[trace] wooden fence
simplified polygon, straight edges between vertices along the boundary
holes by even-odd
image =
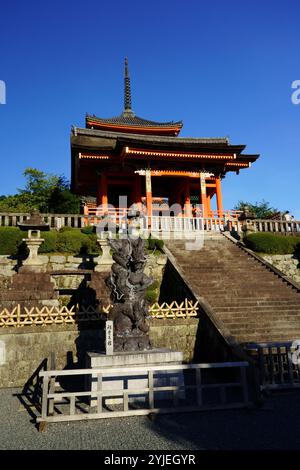
[[[257,362],[259,366],[261,386],[266,389],[275,389],[298,388],[300,387],[300,362],[293,361],[293,355],[295,355],[297,350],[297,344],[290,342],[278,342],[274,343],[263,343],[247,344],[246,350]]]
[[[212,409],[242,408],[249,405],[248,391],[246,375],[247,362],[229,362],[222,363],[154,366],[145,365],[137,367],[122,368],[61,370],[40,371],[39,375],[42,380],[42,409],[41,414],[36,420],[42,426],[48,422],[56,422],[121,417],[154,413],[160,413],[187,412]],[[97,384],[97,390],[76,390],[76,385],[71,386],[72,392],[60,389],[59,379],[73,379],[87,377],[91,375]],[[165,385],[165,381],[155,380],[157,375],[167,374],[179,374],[184,380],[170,381],[170,385]],[[113,398],[122,399],[123,409],[114,410],[112,406],[106,407],[104,401]],[[138,405],[130,403],[130,397],[144,395],[146,399]],[[118,378],[116,388],[106,389],[105,382],[109,382],[108,386]],[[162,397],[162,393],[171,393],[172,399]],[[137,384],[128,387],[128,377],[131,382],[137,380]],[[217,392],[214,398],[213,389]],[[205,379],[202,375],[206,370]],[[225,375],[226,369],[230,373]],[[146,386],[142,385],[146,379]]]
[[[112,306],[111,304],[104,306],[100,309],[96,309],[92,307],[85,308],[77,306],[72,308],[51,306],[53,307],[45,306],[40,307],[36,306],[29,308],[23,307],[19,304],[10,310],[4,308],[0,313],[0,327],[19,327],[39,325],[66,324],[71,324],[83,322],[98,321],[102,319],[106,319],[108,313]],[[199,308],[198,303],[186,299],[180,303],[174,301],[169,304],[165,303],[160,304],[156,303],[149,307],[149,316],[155,319],[180,318],[197,317]]]

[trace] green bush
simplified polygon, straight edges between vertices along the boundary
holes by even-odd
[[[300,237],[294,236],[290,236],[276,235],[269,233],[254,233],[245,237],[243,241],[247,247],[256,252],[270,254],[291,254],[300,249]]]
[[[152,251],[155,249],[159,250],[161,251],[164,245],[164,241],[159,239],[152,238],[150,235],[149,238],[147,240],[146,248],[151,251]]]
[[[41,238],[45,239],[39,249],[39,253],[48,253],[57,251],[57,245],[58,233],[55,231],[51,231],[47,232],[41,232]]]
[[[81,227],[81,232],[87,235],[91,235],[95,233],[96,231],[96,227],[92,225],[87,225],[89,226],[86,226],[82,228]]]
[[[21,243],[23,238],[26,238],[27,234],[26,232],[21,232],[20,228],[14,227],[0,227],[0,255],[14,255],[14,256],[18,254],[18,248]]]
[[[96,234],[84,234],[78,229],[67,227],[65,227],[58,232],[54,231],[45,232],[41,232],[41,236],[44,240],[39,249],[39,253],[47,253],[56,252],[82,254],[92,253],[96,254],[100,253],[100,247],[98,243]],[[22,232],[18,227],[0,227],[0,255],[9,255],[26,257],[27,250],[25,245],[22,241],[23,238],[27,238],[27,232]]]
[[[151,304],[153,304],[158,301],[158,292],[159,291],[155,290],[148,289],[146,292],[146,300]]]
[[[58,234],[58,237],[56,247],[58,252],[72,253],[81,254],[86,254],[91,252],[92,246],[92,241],[89,236],[85,235],[79,231],[74,230],[72,231],[66,231]]]
[[[67,232],[74,230],[74,229],[73,227],[65,226],[63,228],[62,226],[59,230],[60,233]]]
[[[89,237],[91,245],[90,246],[91,253],[96,254],[100,254],[101,250],[102,251],[100,246],[97,241],[97,237],[96,233],[92,233],[94,234],[86,235]]]

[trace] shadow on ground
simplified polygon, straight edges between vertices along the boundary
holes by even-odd
[[[285,392],[277,392],[269,396],[261,408],[249,409],[199,412],[187,414],[157,415],[151,425],[154,432],[171,440],[178,443],[186,442],[190,448],[213,450],[267,449],[300,449],[300,391],[287,391]]]

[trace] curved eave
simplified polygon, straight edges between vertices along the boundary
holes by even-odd
[[[95,119],[86,118],[86,128],[94,128],[100,130],[116,132],[137,134],[156,135],[177,136],[182,128],[182,123],[177,123],[173,125],[164,124],[157,125],[153,124],[141,125],[115,123],[111,123],[101,122]]]

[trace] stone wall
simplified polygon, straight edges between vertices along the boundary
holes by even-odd
[[[99,351],[103,350],[104,341],[103,324],[93,328],[78,329],[75,325],[54,325],[50,326],[41,326],[17,328],[0,328],[0,387],[22,387],[34,373],[43,361],[50,357],[51,352],[55,352],[57,369],[76,367],[78,359],[81,367],[84,367],[85,352],[90,351]],[[183,351],[185,361],[192,360],[198,324],[198,318],[185,319],[151,320],[150,337],[154,348],[168,348],[179,351]]]
[[[184,362],[191,362],[194,356],[194,351],[198,327],[199,319],[191,317],[192,318],[164,319],[155,319],[151,320],[150,337],[153,347],[160,348],[166,347],[178,351],[182,351],[184,355]]]
[[[43,262],[47,271],[55,271],[60,273],[51,276],[57,289],[69,289],[74,290],[78,288],[85,276],[85,274],[69,274],[63,272],[65,271],[74,271],[82,269],[93,270],[96,266],[96,270],[100,270],[98,263],[99,257],[87,256],[61,255],[43,254],[45,255],[39,255]],[[147,255],[147,261],[145,269],[146,274],[153,277],[160,284],[162,279],[165,266],[167,259],[166,255],[162,254],[158,255],[152,253]],[[16,273],[18,262],[16,258],[4,255],[0,255],[0,288],[12,275]],[[104,271],[110,271],[110,267],[104,266],[103,265]]]
[[[281,271],[288,277],[295,282],[300,283],[300,256],[295,254],[277,255],[272,255],[260,254],[260,256],[275,267]]]

